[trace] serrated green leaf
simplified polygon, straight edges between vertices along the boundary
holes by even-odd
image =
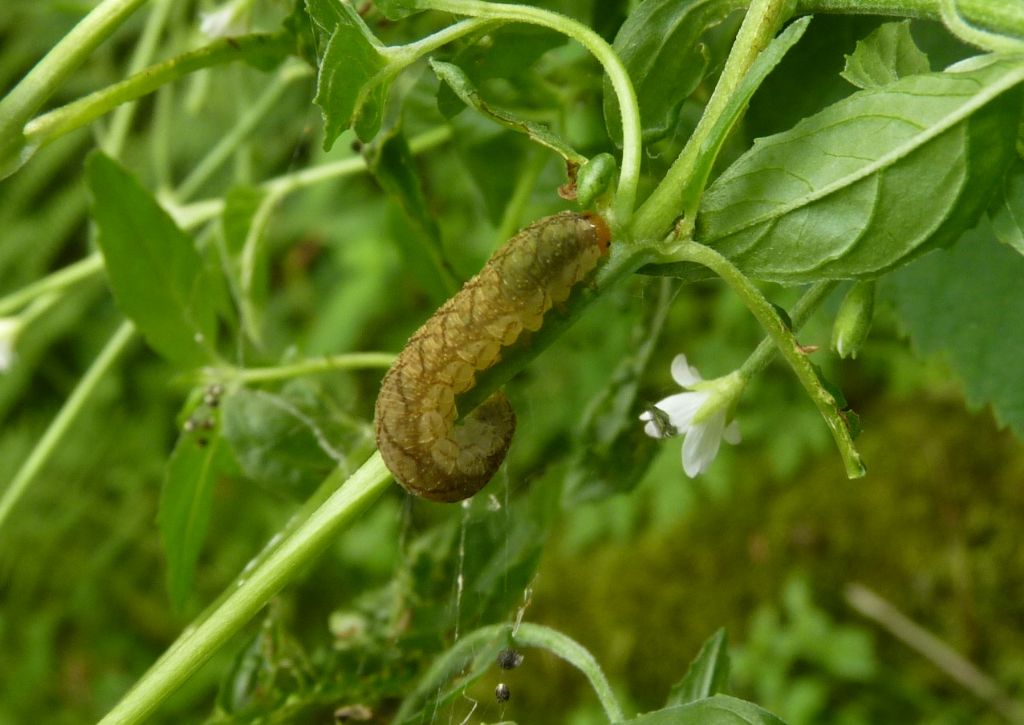
[[[506,111],[494,107],[485,102],[469,78],[459,67],[454,64],[430,60],[431,67],[440,80],[447,84],[461,101],[497,123],[503,126],[526,136],[536,143],[554,151],[567,161],[578,165],[586,162],[587,158],[572,148],[567,141],[543,125],[520,118]]]
[[[761,708],[751,703],[724,695],[716,695],[690,704],[668,708],[646,714],[617,725],[785,725],[784,721]]]
[[[1018,157],[1011,166],[1006,175],[989,211],[989,215],[996,238],[1024,255],[1024,162]]]
[[[727,651],[727,635],[725,629],[721,628],[705,641],[683,678],[671,690],[666,705],[668,707],[688,704],[720,693],[727,687],[730,669],[730,663]]]
[[[944,73],[911,76],[882,88],[860,91],[796,125],[792,130],[760,140],[707,189],[698,220],[697,240],[713,246],[751,277],[788,283],[875,276],[927,250],[950,243],[976,222],[1013,155],[1021,100],[1016,87],[1024,78],[1024,66],[1019,58],[989,56]]]
[[[991,405],[999,422],[1010,426],[1019,439],[1024,440],[1024,387],[1021,383],[1021,362],[1024,356],[1024,257],[996,241],[983,224],[950,250],[932,254],[887,277],[880,288],[891,299],[915,346],[923,354],[942,354],[963,384],[966,399],[972,406]]]
[[[195,429],[181,432],[168,463],[160,498],[158,521],[167,564],[167,585],[171,601],[176,610],[182,610],[190,592],[197,563],[207,531],[211,512],[214,487],[221,478],[236,471],[236,465],[230,450],[219,431],[219,416],[215,408],[194,417]]]
[[[399,237],[398,242],[402,245],[403,259],[437,301],[445,300],[459,288],[444,256],[439,228],[428,204],[417,169],[417,164],[405,137],[399,126],[391,126],[380,134],[374,142],[363,147],[363,154],[369,171],[391,199],[400,206],[416,233],[416,238]]]
[[[884,24],[857,43],[854,52],[846,57],[845,67],[841,75],[852,84],[863,89],[884,86],[906,76],[927,73],[931,70],[927,55],[918,48],[910,32],[910,20]]]
[[[352,126],[358,137],[365,141],[373,137],[380,128],[391,81],[393,76],[386,72],[389,62],[382,46],[369,30],[354,9],[345,2],[333,4],[341,12],[335,15],[328,11],[316,11],[317,22],[327,25],[337,20],[322,57],[318,74],[317,91],[314,101],[321,109],[324,122],[324,149],[329,149],[340,134]]]
[[[701,41],[701,37],[707,30],[720,23],[731,13],[747,5],[741,0],[648,0],[638,4],[617,33],[613,45],[623,62],[637,92],[644,142],[650,143],[666,136],[675,127],[680,107],[685,99],[695,90],[708,70],[710,59],[707,48]],[[612,139],[621,145],[622,133],[618,103],[609,80],[604,78],[604,110],[606,126]]]
[[[153,197],[131,174],[112,159],[95,151],[86,162],[87,180],[93,200],[93,214],[99,228],[98,243],[104,257],[109,282],[121,310],[132,320],[151,347],[172,363],[185,368],[195,367],[215,360],[216,319],[214,309],[218,297],[191,238],[179,228]]]

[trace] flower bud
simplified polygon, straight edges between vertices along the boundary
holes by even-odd
[[[842,358],[855,358],[868,335],[872,323],[875,294],[875,280],[855,282],[842,302],[833,326],[831,344],[834,351]]]

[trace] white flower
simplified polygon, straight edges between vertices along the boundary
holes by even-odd
[[[7,371],[12,365],[16,357],[14,349],[17,337],[21,329],[23,322],[19,317],[0,317],[0,373]]]
[[[683,434],[682,463],[685,473],[692,478],[706,470],[718,452],[722,438],[733,445],[741,441],[738,426],[735,420],[726,426],[726,418],[742,391],[745,381],[738,372],[710,381],[703,381],[696,368],[689,365],[685,356],[681,354],[672,359],[671,376],[681,387],[688,391],[666,397],[640,416],[640,420],[645,421],[644,431],[655,439]]]

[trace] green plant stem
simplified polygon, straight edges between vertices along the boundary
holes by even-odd
[[[14,171],[21,163],[14,158],[20,155],[25,142],[22,132],[22,127],[63,82],[97,46],[119,27],[146,0],[102,0],[66,35],[32,69],[0,102],[0,179]]]
[[[259,368],[204,368],[200,377],[203,383],[229,382],[248,383],[275,381],[312,374],[344,370],[388,368],[397,357],[395,353],[377,352],[360,352],[334,355],[308,359],[284,365]]]
[[[688,186],[702,160],[701,154],[707,142],[754,61],[789,16],[792,9],[792,0],[753,0],[748,9],[715,88],[694,131],[681,152],[655,190],[639,209],[633,227],[633,233],[639,239],[659,239],[665,235],[678,217],[684,215],[684,229],[680,236],[689,237],[688,231],[692,226],[701,189],[694,193]],[[685,202],[688,197],[693,201],[690,205]]]
[[[144,721],[167,696],[183,683],[220,647],[264,607],[266,603],[311,561],[331,544],[340,530],[384,491],[392,478],[378,454],[374,454],[262,563],[241,580],[220,606],[195,628],[187,628],[170,648],[102,720],[101,725],[122,725]]]
[[[844,462],[847,474],[851,479],[863,476],[866,470],[853,443],[851,431],[834,396],[823,387],[812,364],[785,322],[756,286],[721,254],[711,248],[692,241],[685,241],[671,252],[673,261],[685,261],[700,264],[710,269],[727,282],[740,296],[768,334],[819,410],[831,432]]]
[[[422,0],[421,7],[475,17],[496,19],[537,25],[549,28],[576,40],[595,56],[608,76],[619,103],[623,133],[623,148],[621,169],[614,207],[617,225],[624,225],[632,214],[636,199],[642,153],[642,142],[638,103],[630,78],[618,55],[608,43],[590,28],[566,16],[551,11],[529,6],[484,2],[477,0]]]
[[[834,289],[838,286],[838,282],[830,280],[816,283],[809,288],[789,312],[793,332],[798,331]],[[773,339],[769,336],[763,339],[740,368],[740,372],[743,377],[748,379],[761,372],[776,356],[778,349]]]
[[[544,648],[578,668],[588,679],[598,698],[610,722],[615,723],[624,720],[625,716],[601,668],[591,653],[581,645],[567,636],[553,629],[540,625],[522,622],[514,632],[512,638],[518,645]]]
[[[133,337],[134,327],[131,322],[125,321],[118,328],[91,365],[18,471],[0,499],[0,527],[1,529],[10,513],[49,457],[60,440],[81,411],[103,377],[107,373]]]
[[[290,84],[311,74],[309,67],[297,62],[285,64],[259,97],[246,110],[238,121],[196,165],[176,189],[176,196],[181,202],[191,197],[230,156],[274,107]]]
[[[800,14],[832,13],[837,14],[869,14],[902,17],[924,18],[941,21],[941,0],[796,0],[796,12]],[[962,16],[973,25],[981,26],[993,32],[1024,38],[1024,3],[1001,0],[958,0],[957,5]]]
[[[12,293],[0,298],[0,316],[12,314],[40,296],[61,291],[93,276],[103,270],[103,259],[99,253],[94,253],[83,259],[57,271]]]
[[[292,48],[292,42],[286,34],[253,34],[221,39],[201,48],[175,57],[151,67],[124,80],[38,117],[27,123],[24,128],[24,137],[31,146],[37,147],[88,123],[123,103],[137,99],[176,79],[200,69],[233,61],[264,56],[270,53],[286,53]]]
[[[152,61],[161,35],[165,27],[174,0],[155,0],[153,8],[148,16],[142,33],[133,53],[128,70],[129,75],[133,75],[143,70]],[[136,107],[136,103],[128,103],[118,108],[111,120],[110,127],[101,144],[105,152],[115,158],[120,156],[129,131]]]

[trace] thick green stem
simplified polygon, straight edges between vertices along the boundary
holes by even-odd
[[[123,103],[137,99],[176,79],[200,69],[237,60],[262,57],[268,54],[286,54],[292,47],[292,40],[286,34],[253,34],[218,40],[204,47],[167,60],[120,82],[36,118],[24,126],[24,137],[30,147],[35,148],[88,123]]]
[[[834,289],[838,286],[838,281],[825,281],[816,283],[810,287],[789,312],[790,319],[793,331],[798,331]],[[776,356],[778,349],[772,337],[769,336],[763,339],[740,368],[740,373],[744,378],[749,379],[763,370]]]
[[[121,25],[145,0],[103,0],[48,52],[0,103],[0,179],[5,177],[20,167],[27,155],[23,153],[26,143],[22,133],[23,126],[63,82],[88,56],[95,48]]]
[[[689,237],[688,231],[692,226],[700,193],[692,193],[689,184],[702,160],[701,153],[723,114],[727,111],[731,100],[757,56],[768,44],[792,11],[792,0],[752,0],[712,95],[696,128],[678,157],[658,186],[638,211],[633,230],[638,239],[654,239],[663,237],[678,217],[683,215],[685,227],[680,236]],[[693,201],[692,205],[684,203],[688,197]]]
[[[193,629],[188,627],[171,647],[101,721],[101,725],[124,725],[144,721],[168,695],[185,682],[208,658],[261,610],[271,598],[331,544],[340,530],[384,491],[392,478],[378,454],[374,454],[260,565],[240,581],[219,607]]]
[[[81,411],[98,384],[130,342],[134,332],[134,326],[128,321],[122,323],[87,371],[20,468],[0,499],[0,529],[4,524],[6,519],[49,457],[60,440]]]
[[[768,334],[819,410],[831,432],[843,459],[848,477],[855,478],[863,476],[866,470],[853,443],[851,429],[844,416],[844,411],[834,396],[823,386],[813,365],[787,325],[757,287],[730,262],[715,250],[692,241],[685,241],[671,252],[671,260],[693,262],[709,268],[728,283],[740,296]]]
[[[529,6],[484,2],[477,0],[423,0],[422,7],[475,17],[496,19],[533,24],[552,29],[576,40],[595,56],[608,76],[619,103],[623,133],[623,150],[620,176],[614,207],[617,223],[621,225],[627,223],[635,205],[642,153],[642,142],[638,103],[630,78],[618,55],[608,43],[590,28],[566,16],[550,11]]]

